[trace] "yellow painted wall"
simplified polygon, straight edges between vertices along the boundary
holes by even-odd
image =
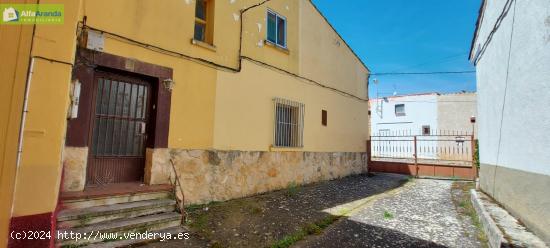
[[[215,142],[214,149],[225,150],[241,150],[264,151],[269,150],[273,139],[274,118],[272,98],[278,97],[300,102],[305,104],[304,137],[304,148],[297,150],[323,152],[366,152],[365,142],[368,137],[368,103],[344,96],[334,92],[305,82],[245,60],[242,73],[237,75],[219,71],[218,77],[216,109]],[[323,109],[328,111],[328,125],[325,127],[321,125],[321,113]]]
[[[172,94],[169,147],[174,148],[203,149],[207,148],[244,150],[248,149],[265,150],[272,141],[272,120],[260,119],[269,125],[258,125],[255,129],[262,131],[264,138],[260,139],[241,135],[243,125],[236,123],[234,128],[225,116],[244,111],[240,106],[229,106],[227,101],[231,98],[246,100],[256,86],[254,72],[246,71],[239,73],[216,69],[181,58],[149,50],[107,34],[104,52],[173,68],[176,85]],[[367,95],[366,84],[367,70],[341,40],[341,46],[334,46],[338,36],[308,0],[272,0],[261,6],[249,10],[243,16],[243,35],[242,55],[258,60],[290,72],[314,79],[324,84],[363,98]],[[125,0],[116,1],[100,0],[84,0],[82,14],[87,16],[87,25],[102,30],[179,53],[208,60],[232,68],[238,68],[238,58],[240,23],[239,10],[261,2],[256,0],[215,1],[214,51],[192,44],[194,21],[194,1],[165,0],[161,2]],[[287,18],[287,52],[265,45],[267,8],[272,10]],[[319,138],[312,135],[305,138],[306,150],[364,151],[364,136],[361,141],[351,145],[343,139],[341,144],[315,144]],[[355,133],[368,130],[368,124],[361,123],[349,130],[340,131],[349,124],[340,124],[336,117],[342,115],[335,109],[328,114],[335,132],[329,135],[348,132]],[[286,74],[283,79],[292,82],[286,85],[275,83],[269,86],[275,90],[293,91],[301,82]],[[348,102],[349,98],[333,92],[329,96],[336,104],[325,102],[326,108],[350,107],[340,102]],[[363,114],[366,121],[368,108],[366,104],[357,111]],[[306,124],[306,132],[315,130],[315,126]],[[244,85],[233,85],[232,81],[238,81]],[[301,102],[301,94],[293,97]],[[262,96],[272,98],[274,94]],[[311,90],[318,90],[314,85]]]
[[[16,165],[18,137],[20,126],[25,87],[25,83],[29,61],[30,47],[31,49],[32,26],[16,26],[0,25],[0,52],[2,59],[2,64],[0,67],[0,175],[0,247],[4,247],[7,245],[9,225],[11,214],[13,191],[15,185]],[[10,1],[9,2],[26,3],[35,1]],[[9,1],[1,0],[0,3],[5,3]]]
[[[300,75],[321,82],[326,85],[366,99],[368,95],[367,76],[369,72],[348,46],[330,26],[309,1],[300,1],[301,5],[300,18],[300,50]]]
[[[365,142],[368,138],[368,102],[346,96],[332,90],[326,89],[290,75],[244,60],[242,73],[237,74],[219,71],[217,83],[216,102],[215,136],[214,148],[221,150],[270,150],[273,140],[274,117],[272,99],[277,97],[305,103],[304,140],[304,148],[295,150],[326,152],[341,152],[345,151],[364,152],[366,148]],[[243,55],[316,81],[324,85],[335,88],[363,99],[367,98],[367,82],[368,70],[339,37],[308,0],[292,1],[274,0],[245,14]],[[288,28],[288,53],[270,46],[261,46],[258,42],[266,37],[265,24],[258,30],[258,23],[265,23],[266,13],[268,8],[286,17]],[[328,127],[321,126],[321,110],[328,110]]]
[[[281,0],[273,0],[261,6],[251,9],[243,15],[243,56],[250,57],[263,62],[288,71],[298,74],[300,41],[299,28],[299,23],[300,4],[301,0],[297,1]],[[288,53],[275,48],[274,46],[264,45],[267,34],[267,12],[269,9],[286,18],[287,22],[287,43]]]
[[[22,161],[17,171],[15,186],[12,217],[45,213],[53,211],[57,203],[57,199],[61,177],[61,159],[66,127],[66,117],[69,100],[69,87],[72,70],[71,66],[61,63],[48,61],[41,58],[35,58],[33,74],[29,93],[28,112],[24,131]],[[76,44],[75,36],[76,26],[76,19],[79,13],[80,1],[63,0],[56,1],[41,1],[41,3],[63,3],[65,7],[65,25],[37,25],[31,55],[36,57],[40,57],[72,63]]]
[[[368,132],[367,103],[331,91],[245,60],[242,73],[235,73],[147,49],[112,36],[106,35],[105,52],[173,68],[176,83],[172,97],[169,142],[170,148],[200,149],[268,150],[272,142],[273,116],[271,99],[276,96],[305,103],[306,108],[304,139],[304,151],[364,151]],[[11,189],[15,184],[13,215],[18,216],[51,212],[55,208],[60,183],[62,150],[64,142],[71,70],[69,65],[37,59],[30,92],[29,111],[25,131],[23,160],[15,181],[15,153],[26,70],[32,28],[28,27],[0,27],[1,52],[9,62],[1,67],[2,86],[0,111],[2,175],[1,212],[2,223],[1,230],[5,230],[10,207]],[[61,3],[65,5],[65,25],[37,25],[32,55],[73,63],[75,53],[77,23],[87,16],[87,25],[132,39],[234,68],[238,66],[239,33],[240,27],[239,10],[263,1],[257,0],[216,1],[214,40],[215,51],[191,44],[194,22],[194,1],[174,0],[153,1],[145,0],[42,0],[41,3]],[[245,14],[243,28],[243,55],[318,81],[360,97],[366,97],[366,70],[344,45],[333,46],[337,35],[319,15],[307,0],[272,0],[265,5],[251,10]],[[286,17],[288,22],[288,53],[269,46],[259,45],[265,37],[267,7]],[[321,126],[321,109],[328,110],[328,127]]]

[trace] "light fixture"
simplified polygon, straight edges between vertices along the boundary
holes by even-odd
[[[163,80],[163,84],[166,90],[167,89],[168,91],[172,91],[173,88],[175,84],[175,82],[170,78]]]

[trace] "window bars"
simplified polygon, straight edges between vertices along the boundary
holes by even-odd
[[[274,120],[275,122],[273,134],[273,147],[303,147],[303,134],[304,112],[304,104],[280,98],[273,98],[274,116]]]

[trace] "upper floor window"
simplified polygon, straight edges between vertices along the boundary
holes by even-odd
[[[398,116],[405,116],[405,105],[403,104],[396,104],[395,107],[395,115]]]
[[[214,43],[213,42],[213,38],[214,6],[214,0],[196,0],[195,19],[194,39],[200,41],[210,44]]]
[[[281,47],[286,48],[287,46],[286,40],[287,28],[286,18],[268,9],[267,16],[267,41],[268,41]]]

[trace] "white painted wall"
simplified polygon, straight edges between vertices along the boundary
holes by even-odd
[[[414,135],[418,135],[422,134],[422,125],[429,125],[432,130],[437,130],[437,93],[432,94],[414,95],[389,97],[385,99],[370,99],[371,117],[371,135],[376,136],[382,134],[389,133],[396,134],[400,132],[406,132]],[[395,104],[405,104],[405,116],[396,116],[395,111]]]
[[[437,130],[437,93],[432,93],[428,94],[389,97],[384,99],[370,99],[371,117],[371,134],[374,136],[409,135],[422,135],[422,125],[429,125],[432,130]],[[390,142],[386,142],[374,141],[378,138],[373,138],[372,146],[380,145],[384,147],[392,146],[399,147],[408,152],[388,152],[373,150],[373,155],[385,157],[387,156],[396,157],[413,157],[413,141],[398,142],[394,141]],[[405,116],[397,116],[395,113],[395,104],[405,104]],[[435,158],[436,154],[432,152],[419,153],[419,158]],[[380,138],[383,139],[395,139],[393,138]],[[404,139],[402,138],[394,138],[397,139]]]
[[[501,166],[550,176],[550,2],[546,0],[534,0],[524,1],[514,0],[510,10],[493,37],[486,50],[477,60],[478,122],[480,149],[480,159],[481,163]],[[472,54],[476,56],[485,42],[504,6],[505,0],[487,0],[486,9]]]

